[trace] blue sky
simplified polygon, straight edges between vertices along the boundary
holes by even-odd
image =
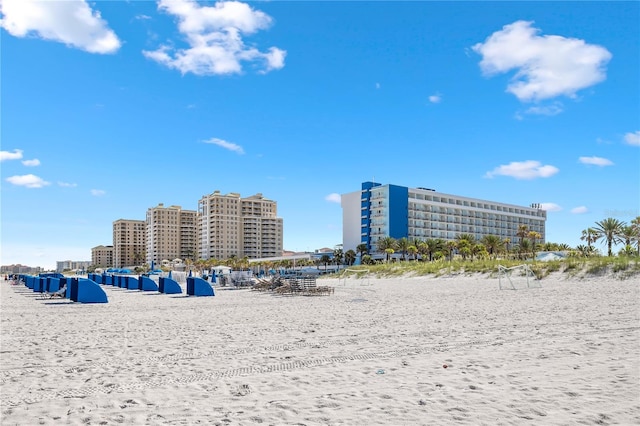
[[[547,240],[577,245],[582,230],[609,216],[628,221],[640,214],[640,9],[639,2],[311,2],[75,1],[2,0],[1,59],[1,222],[2,264],[18,263],[55,268],[55,260],[89,260],[91,247],[112,242],[112,221],[119,219],[144,219],[147,209],[161,203],[196,210],[199,198],[216,190],[249,196],[259,192],[278,203],[278,213],[284,220],[284,245],[287,250],[312,250],[342,243],[342,214],[338,194],[356,191],[364,181],[434,188],[441,192],[522,205],[541,202],[548,211]]]

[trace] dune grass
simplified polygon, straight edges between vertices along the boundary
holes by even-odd
[[[542,279],[552,273],[557,272],[571,276],[585,277],[612,274],[620,279],[624,279],[640,275],[640,257],[592,257],[590,258],[570,258],[548,262],[496,259],[454,260],[450,262],[442,260],[431,262],[407,261],[355,266],[348,269],[369,270],[369,275],[381,278],[385,277],[416,276],[438,276],[456,274],[462,274],[469,275],[478,273],[497,276],[498,266],[511,267],[528,263],[538,279]],[[340,274],[333,274],[334,278]]]

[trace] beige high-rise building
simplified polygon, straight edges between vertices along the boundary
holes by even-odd
[[[259,193],[241,200],[241,211],[242,223],[241,236],[243,255],[249,258],[260,258],[282,256],[283,246],[283,219],[277,217],[277,202],[265,198]]]
[[[116,268],[121,268],[129,266],[138,266],[144,264],[146,260],[146,224],[144,220],[134,220],[120,219],[113,222],[113,263]]]
[[[238,193],[221,194],[219,190],[200,198],[198,205],[198,254],[200,259],[226,259],[233,256],[240,257],[256,258],[281,256],[283,247],[283,219],[277,217],[277,202],[264,198],[261,193],[243,199]]]
[[[149,208],[146,215],[146,260],[149,265],[152,261],[158,266],[164,261],[171,261],[178,258],[182,260],[191,259],[196,251],[196,211],[190,210],[184,210],[179,206],[172,205],[166,208],[161,202],[157,207]]]
[[[110,267],[114,266],[113,257],[114,250],[113,246],[107,246],[102,245],[91,248],[91,265],[98,267]],[[57,269],[62,268],[72,269],[72,266],[60,265],[61,262],[58,262]]]
[[[179,258],[183,260],[189,259],[193,261],[197,260],[197,213],[192,210],[181,210],[180,215],[180,254]]]

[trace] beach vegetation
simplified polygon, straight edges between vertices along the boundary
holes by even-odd
[[[600,237],[601,236],[599,232],[595,229],[590,227],[582,231],[582,234],[580,238],[581,240],[586,242],[589,252],[592,248],[592,244],[596,242]]]
[[[345,263],[348,267],[349,266],[353,265],[356,259],[357,255],[355,251],[350,249],[351,250],[347,250],[344,255],[345,259]]]
[[[633,229],[635,233],[634,234],[634,240],[636,248],[636,255],[640,257],[640,216],[638,216],[632,220],[631,221],[631,226]]]
[[[377,247],[378,251],[385,253],[387,262],[389,261],[390,257],[395,251],[397,247],[397,242],[395,238],[389,237],[384,237],[378,240]]]
[[[500,251],[504,244],[503,240],[500,239],[500,237],[493,235],[487,235],[482,238],[481,242],[487,251],[490,257],[495,258]]]
[[[417,247],[414,245],[412,244],[407,247],[407,252],[411,259],[416,260],[417,260],[416,256],[418,252]]]
[[[570,276],[596,276],[611,273],[622,278],[626,278],[640,274],[640,260],[637,256],[595,257],[568,257],[562,260],[542,261],[511,259],[500,258],[494,259],[488,256],[471,259],[456,258],[451,262],[444,257],[430,262],[408,261],[374,263],[352,266],[353,269],[367,269],[370,275],[379,278],[388,278],[406,276],[441,276],[483,274],[493,276],[497,274],[499,265],[508,268],[528,263],[538,279],[542,279],[553,273],[561,273]]]
[[[342,265],[343,263],[344,253],[342,249],[340,248],[335,248],[333,252],[333,263],[335,263],[337,265]]]
[[[406,260],[406,255],[408,251],[409,246],[411,245],[409,241],[406,237],[405,237],[398,239],[396,242],[396,247],[399,252],[400,252],[402,261]]]
[[[595,229],[600,235],[604,242],[606,242],[608,251],[607,252],[607,256],[611,257],[613,255],[612,250],[612,245],[620,241],[620,235],[625,224],[621,221],[617,219],[611,217],[602,220],[596,223]]]
[[[325,254],[321,256],[319,260],[320,264],[323,264],[326,271],[328,265],[331,261],[331,259],[329,255]]]

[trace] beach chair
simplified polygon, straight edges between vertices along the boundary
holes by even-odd
[[[67,290],[66,286],[61,287],[58,291],[53,292],[49,292],[43,293],[43,298],[50,299],[61,298],[65,298],[66,296],[66,290]]]
[[[278,276],[274,276],[270,281],[270,286],[269,284],[268,290],[274,291],[278,288],[283,286],[287,284],[286,283],[285,281],[282,277]]]
[[[301,281],[296,278],[288,278],[290,279],[286,279],[286,281],[289,287],[290,287],[291,293],[302,293],[304,290],[304,288]]]
[[[293,290],[290,284],[286,284],[279,286],[274,289],[274,292],[280,295],[288,294],[292,294],[293,292]]]
[[[316,280],[315,276],[302,276],[298,281],[300,289],[300,293],[308,295],[310,294],[314,294],[316,289]]]

